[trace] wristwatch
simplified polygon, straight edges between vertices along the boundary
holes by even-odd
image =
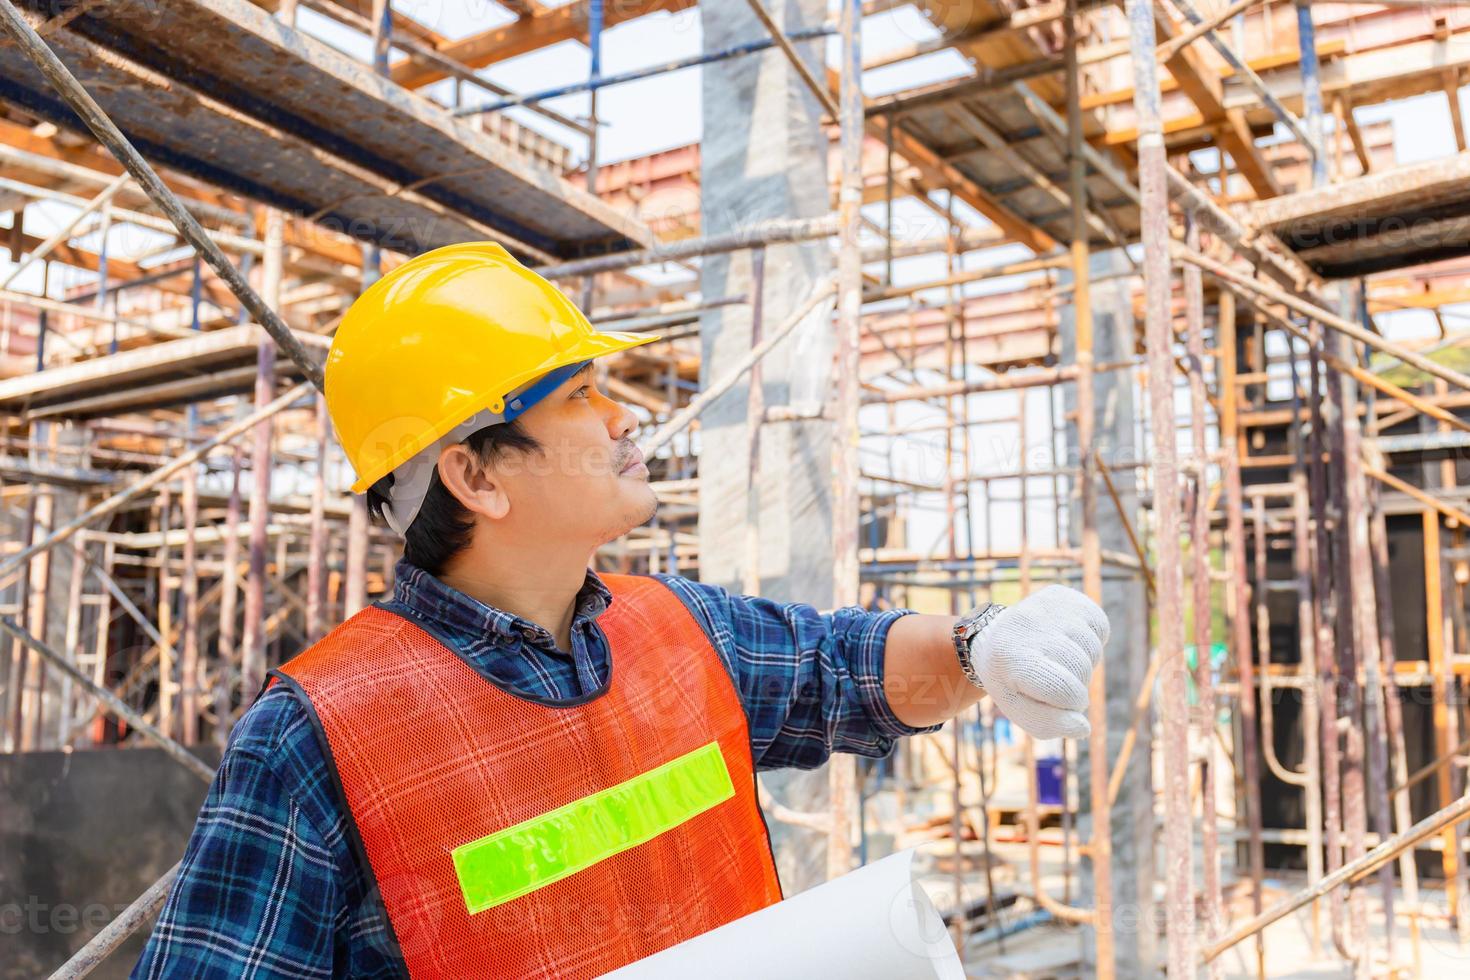
[[[960,665],[967,679],[975,686],[983,689],[983,685],[974,669],[972,661],[972,641],[1006,608],[1004,605],[991,602],[958,620],[953,627],[953,640]]]

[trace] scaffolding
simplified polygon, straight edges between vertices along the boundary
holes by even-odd
[[[351,496],[318,389],[330,334],[358,291],[409,255],[449,242],[493,237],[573,294],[599,326],[662,333],[662,341],[607,360],[601,383],[641,414],[659,516],[597,554],[602,571],[699,573],[700,423],[721,400],[743,399],[746,509],[716,518],[744,526],[741,588],[760,593],[761,434],[778,425],[829,426],[833,605],[922,606],[949,613],[1065,581],[1131,621],[1093,677],[1088,741],[1059,750],[1060,797],[1041,800],[1033,740],[1008,744],[988,703],[876,766],[834,757],[822,813],[762,796],[772,820],[821,834],[829,877],[851,871],[882,835],[946,839],[947,918],[969,963],[1045,922],[1080,939],[1057,964],[1096,975],[1222,976],[1231,950],[1245,974],[1272,975],[1270,928],[1305,908],[1306,955],[1334,958],[1356,975],[1425,973],[1431,931],[1470,943],[1466,710],[1470,500],[1470,385],[1455,305],[1470,302],[1470,160],[1458,94],[1470,60],[1470,12],[1458,4],[1055,0],[912,5],[934,36],[865,58],[862,27],[906,4],[841,0],[832,24],[746,0],[760,34],[698,56],[604,77],[601,35],[615,24],[693,2],[502,4],[515,26],[449,39],[380,1],[309,0],[304,6],[369,42],[361,61],[298,31],[296,1],[162,0],[152,12],[176,43],[164,50],[125,2],[0,0],[0,196],[12,269],[0,285],[0,458],[3,745],[11,753],[156,747],[208,783],[201,747],[220,749],[267,672],[392,586],[396,540]],[[703,64],[781,58],[833,147],[830,212],[702,235],[697,205],[669,221],[639,199],[698,190],[699,146],[616,164],[600,158],[597,116],[574,118],[541,103]],[[1444,92],[1457,153],[1396,166],[1391,128],[1354,110]],[[818,401],[773,403],[761,372],[816,322],[836,339],[830,390]],[[478,75],[486,66],[572,38],[588,44],[591,74],[533,93],[515,93]],[[176,864],[60,964],[55,976],[85,976],[150,920],[164,901]],[[822,249],[831,269],[768,317],[767,250],[799,242]],[[864,95],[864,73],[942,52],[958,54],[967,75],[889,94]],[[750,348],[733,362],[701,365],[699,334],[729,307],[749,313]],[[703,296],[691,271],[733,253],[750,261],[744,292]],[[1391,340],[1375,316],[1428,310],[1439,337]],[[581,138],[579,165],[564,146],[506,117],[516,107]],[[1162,955],[1121,906],[1151,902],[1158,872]],[[25,232],[27,206],[63,204],[68,221],[43,239]],[[147,231],[145,253],[108,254],[118,228]],[[941,235],[903,235],[902,207],[939,222]],[[912,444],[938,458],[917,474],[895,461]],[[976,467],[988,431],[1003,465]],[[820,45],[832,36],[839,57],[824,73]],[[56,267],[87,272],[50,289]],[[1157,839],[1158,859],[1125,843]]]

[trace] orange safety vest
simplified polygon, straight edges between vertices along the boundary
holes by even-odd
[[[271,675],[292,688],[313,716],[324,753],[335,771],[355,850],[375,879],[407,972],[413,977],[592,978],[780,901],[781,893],[757,796],[747,723],[740,697],[706,634],[676,595],[653,578],[607,575],[614,602],[596,621],[609,642],[610,676],[602,689],[568,700],[536,700],[502,689],[420,625],[385,608],[367,607]]]

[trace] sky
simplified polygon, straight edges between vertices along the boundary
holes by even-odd
[[[700,68],[692,67],[599,91],[600,159],[609,163],[695,142],[701,138]],[[607,76],[700,53],[702,40],[699,11],[695,8],[675,13],[657,13],[612,27],[603,34],[603,71]],[[1361,125],[1388,118],[1394,124],[1396,160],[1406,164],[1451,155],[1456,149],[1443,94],[1434,94],[1354,111]],[[491,67],[480,74],[518,93],[538,92],[587,77],[590,57],[586,46],[570,40]],[[864,469],[930,481],[942,471],[942,435],[934,433],[894,442],[879,435],[864,441]],[[509,21],[510,15],[489,0],[395,0],[395,9],[454,39]],[[864,73],[864,92],[871,97],[969,74],[968,66],[960,56],[949,50]],[[864,55],[870,57],[937,36],[934,27],[910,6],[867,17],[863,26]],[[1001,435],[1013,426],[978,426],[971,434],[976,473],[1014,467],[1017,447]],[[308,9],[299,8],[299,29],[360,59],[370,54],[367,39]],[[1029,459],[1036,468],[1050,465],[1047,444],[1047,390],[1038,388],[1027,399]],[[114,227],[109,239],[110,253],[134,257],[156,252],[168,239],[132,226]],[[1377,318],[1380,325],[1395,339],[1438,336],[1429,311],[1406,311]],[[943,234],[933,213],[909,199],[895,202],[895,224],[915,238]],[[507,112],[519,122],[569,145],[579,160],[585,155],[583,137],[519,107]],[[27,210],[27,231],[43,236],[60,227],[75,211],[69,206],[47,202]],[[924,281],[944,275],[943,255],[901,260],[894,265],[896,283]],[[1016,413],[1016,394],[971,396],[971,418],[1006,418]],[[915,520],[912,547],[928,547],[943,503],[937,494],[917,499],[931,514]],[[544,104],[570,116],[586,116],[590,98],[583,92],[547,100]],[[50,284],[51,295],[94,277],[90,273],[57,267]],[[1015,547],[1017,520],[998,520],[994,548]],[[1017,246],[1012,256],[998,250],[967,257],[973,267],[1028,254]],[[1028,511],[1033,529],[1051,526],[1049,502],[1040,500]],[[40,267],[29,268],[11,287],[33,292],[40,288]],[[930,410],[905,405],[899,424],[922,421]],[[966,293],[1010,288],[1010,281],[998,280],[971,285]],[[450,82],[441,82],[424,91],[446,102],[452,98]],[[955,209],[977,226],[985,222],[961,203]],[[1033,480],[1029,487],[1038,495],[1049,492],[1050,480]],[[1019,483],[996,484],[997,493],[1015,497]],[[837,38],[827,40],[828,63],[837,62]],[[1468,307],[1446,310],[1459,324],[1470,314]],[[883,222],[882,204],[867,207],[867,217]],[[881,429],[884,415],[878,410],[863,421]],[[10,262],[0,253],[0,280],[9,274]],[[95,250],[100,238],[94,233],[81,243]],[[1047,545],[1044,533],[1032,536],[1038,544]],[[1464,88],[1459,94],[1470,118]],[[466,87],[466,102],[478,100]]]

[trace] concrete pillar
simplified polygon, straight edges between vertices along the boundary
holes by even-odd
[[[712,236],[774,219],[819,216],[828,212],[827,140],[820,126],[821,108],[780,51],[775,49],[716,63],[703,68],[703,115],[706,125],[701,148],[702,233]],[[831,423],[824,420],[765,425],[760,438],[759,520],[760,592],[767,597],[828,607],[832,600],[831,495]],[[700,580],[740,591],[743,574],[749,457],[746,417],[749,388],[742,382],[706,410],[700,419]],[[825,402],[830,388],[834,337],[825,323],[799,330],[763,361],[762,389],[766,406]],[[833,268],[829,242],[771,246],[766,256],[763,321],[768,330],[783,322],[812,286]],[[750,306],[723,306],[702,315],[702,384],[707,384],[750,346]],[[771,822],[778,863],[788,895],[824,879],[825,841],[821,835]],[[704,47],[713,51],[767,36],[745,3],[701,4]],[[743,251],[704,259],[700,286],[706,299],[750,293],[751,253]],[[826,773],[809,773],[782,772],[767,778],[767,786],[786,804],[801,810],[825,810]],[[787,31],[819,24],[826,15],[822,0],[777,0],[765,6]],[[823,78],[821,41],[797,44],[813,73]]]
[[[1151,728],[1144,724],[1133,751],[1111,820],[1113,934],[1116,946],[1116,977],[1156,977],[1156,928],[1153,905],[1154,853],[1151,775]],[[1109,761],[1116,759],[1132,716],[1132,707],[1147,667],[1149,650],[1147,594],[1140,574],[1106,563],[1102,568],[1102,604],[1111,622],[1111,638],[1106,651]],[[1126,279],[1098,280],[1129,268],[1120,251],[1092,254],[1090,269],[1096,364],[1129,360],[1133,355],[1133,313]],[[1104,465],[1139,460],[1147,452],[1139,442],[1133,380],[1129,372],[1113,371],[1095,375],[1095,440]],[[1097,504],[1099,544],[1103,552],[1131,553],[1132,549],[1117,509],[1103,488]],[[1090,783],[1086,741],[1078,743],[1079,837],[1085,842],[1091,835]],[[1142,528],[1133,470],[1110,471],[1127,516],[1137,530]],[[1075,324],[1071,305],[1061,308],[1059,329],[1063,364],[1074,362]],[[1067,424],[1067,467],[1080,466],[1075,423]],[[1074,487],[1069,536],[1073,543],[1081,541],[1080,504]],[[1092,905],[1091,863],[1083,861],[1083,904]],[[1069,417],[1075,410],[1075,385],[1065,385],[1064,405]],[[1095,954],[1089,942],[1087,953],[1090,963]],[[1080,584],[1080,566],[1074,584]],[[1063,282],[1071,277],[1064,269]]]

